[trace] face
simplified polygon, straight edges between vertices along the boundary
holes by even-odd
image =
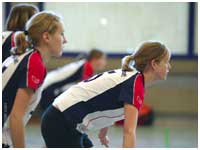
[[[93,60],[94,64],[95,64],[94,69],[96,71],[101,71],[106,67],[107,63],[107,57],[104,55],[99,58]]]
[[[170,54],[168,53],[161,61],[157,63],[158,64],[154,66],[156,66],[155,69],[156,78],[159,80],[166,80],[168,73],[171,68],[170,61],[169,63],[170,59]]]
[[[67,41],[64,35],[64,30],[63,23],[58,23],[58,28],[56,32],[52,35],[50,35],[48,45],[49,43],[49,48],[50,54],[51,56],[60,57],[62,55],[62,51],[64,47],[64,44],[68,42]]]

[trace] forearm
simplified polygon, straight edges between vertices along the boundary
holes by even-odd
[[[15,116],[11,116],[10,118],[10,122],[11,136],[13,144],[13,147],[16,148],[21,148],[25,147],[25,144],[24,131],[25,133],[24,129],[23,118],[22,118]]]
[[[108,127],[106,127],[101,129],[100,128],[99,136],[102,135],[107,135],[108,129]]]
[[[135,146],[136,141],[136,137],[135,133],[131,132],[132,133],[124,133],[123,142],[123,148],[134,148]]]

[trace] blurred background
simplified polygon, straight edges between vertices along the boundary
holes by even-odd
[[[164,2],[140,3],[136,2],[126,3],[117,2],[101,3],[70,3],[48,2],[44,3],[40,2],[31,4],[38,5],[40,10],[49,10],[58,13],[63,16],[65,27],[65,33],[68,42],[65,46],[62,58],[53,58],[47,66],[49,71],[62,66],[75,60],[75,57],[82,53],[88,52],[91,48],[97,48],[102,50],[107,54],[108,60],[108,64],[105,70],[120,68],[121,64],[121,60],[124,56],[133,52],[137,45],[146,40],[157,40],[166,44],[171,51],[172,55],[171,64],[172,68],[167,80],[159,82],[146,90],[145,103],[154,111],[154,119],[151,125],[145,126],[139,126],[137,130],[137,147],[197,147],[198,143],[198,62],[198,16],[197,3],[191,2],[178,2],[168,3]],[[29,147],[38,147],[45,146],[39,128],[40,114],[40,110],[39,106],[27,127],[27,134],[26,138]],[[119,147],[122,142],[122,125],[115,125],[109,132],[111,147]],[[18,3],[3,2],[3,30],[4,32],[6,20],[11,8]],[[102,147],[97,137],[97,131],[91,131],[89,134],[96,147]]]

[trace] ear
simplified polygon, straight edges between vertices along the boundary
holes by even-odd
[[[44,32],[42,35],[42,39],[46,42],[48,43],[50,39],[50,36],[48,32]]]
[[[154,58],[153,61],[152,59],[150,63],[153,69],[153,70],[157,70],[158,64],[158,63]]]

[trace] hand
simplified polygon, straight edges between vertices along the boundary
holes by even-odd
[[[108,143],[109,145],[109,141],[108,136],[104,136],[106,137],[99,137],[101,144],[108,148],[109,147]]]
[[[102,128],[99,133],[99,137],[101,144],[105,146],[105,147],[109,147],[108,143],[109,145],[109,140],[107,134],[108,128],[106,127],[107,128]]]

